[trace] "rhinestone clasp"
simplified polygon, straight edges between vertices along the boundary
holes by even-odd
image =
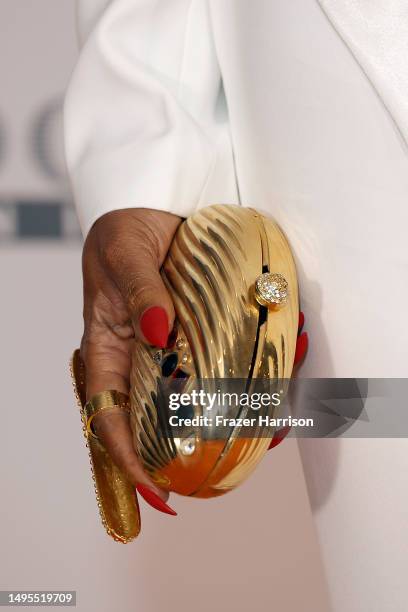
[[[280,273],[271,273],[267,272],[262,274],[256,279],[255,286],[255,297],[258,303],[269,308],[280,308],[286,304],[289,292],[288,288],[288,284],[285,278]]]

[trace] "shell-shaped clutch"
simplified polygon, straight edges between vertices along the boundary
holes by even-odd
[[[217,405],[206,424],[198,420],[209,409],[201,404],[184,405],[173,412],[168,401],[174,391],[188,395],[199,390],[214,394],[223,389],[250,393],[260,381],[266,382],[270,390],[280,390],[291,376],[296,346],[299,309],[296,269],[287,240],[275,221],[250,208],[216,204],[199,210],[179,226],[162,269],[162,276],[174,303],[176,319],[167,349],[161,350],[136,342],[133,350],[130,389],[130,421],[136,451],[147,473],[163,488],[186,496],[211,497],[223,494],[239,485],[252,472],[264,455],[274,434],[273,426],[259,424],[245,434],[240,424],[225,427],[214,425],[214,417],[225,415],[225,409]],[[103,523],[109,535],[119,542],[130,542],[140,532],[140,517],[133,487],[113,463],[101,444],[86,425],[89,418],[85,401],[85,370],[78,351],[73,355],[72,370],[89,450],[98,503]],[[182,413],[200,422],[186,428],[172,425],[172,417]],[[237,404],[232,411],[235,417],[245,415],[247,409]],[[272,405],[262,412],[267,416],[274,417],[277,408]]]
[[[203,390],[219,398],[222,390],[247,391],[256,388],[256,380],[276,382],[268,390],[278,390],[291,375],[296,343],[299,309],[296,270],[287,240],[276,223],[252,209],[238,206],[216,205],[198,211],[181,224],[172,244],[162,270],[163,278],[173,300],[176,313],[176,323],[167,349],[161,351],[143,344],[134,346],[131,376],[131,422],[136,450],[149,476],[163,488],[188,496],[209,497],[220,495],[236,487],[252,472],[266,451],[274,431],[266,424],[253,427],[248,437],[242,433],[242,418],[231,419],[236,425],[227,427],[222,416],[225,412],[242,415],[243,408],[219,407],[210,411],[201,404],[180,406],[176,414],[169,407],[168,397],[175,392],[188,396],[194,390]],[[170,424],[178,421],[177,413],[186,414],[195,425],[184,429]],[[266,412],[270,416],[276,411],[272,405]]]

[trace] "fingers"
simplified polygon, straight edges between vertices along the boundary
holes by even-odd
[[[99,392],[112,389],[128,393],[132,349],[135,335],[159,346],[165,346],[170,329],[173,324],[174,312],[171,300],[160,277],[159,270],[175,230],[180,220],[169,214],[164,229],[159,226],[165,221],[148,215],[155,211],[134,211],[119,211],[107,215],[95,224],[88,235],[83,254],[84,296],[84,315],[85,329],[80,353],[85,363],[88,399]],[[176,514],[166,503],[168,494],[153,483],[144,471],[133,446],[133,438],[127,414],[122,411],[101,411],[93,420],[94,431],[114,462],[151,506],[168,514]],[[157,228],[157,237],[152,228]]]
[[[88,399],[100,391],[114,389],[125,393],[129,393],[130,347],[130,340],[119,338],[109,328],[92,324],[93,331],[88,333],[84,338],[81,349],[86,368],[87,394]],[[94,431],[114,462],[133,484],[150,505],[163,512],[170,514],[176,514],[165,502],[168,498],[168,493],[158,488],[149,478],[143,470],[133,446],[133,438],[128,415],[122,411],[118,412],[102,411],[94,417],[93,422]]]
[[[156,346],[163,349],[167,344],[169,334],[174,322],[174,312],[172,307],[167,310],[161,306],[152,305],[147,307],[141,314],[139,319],[140,333],[147,341],[151,345]],[[135,319],[139,317],[139,309],[137,309]]]
[[[298,336],[302,332],[305,321],[304,313],[301,311],[299,312],[298,329]]]
[[[86,378],[87,384],[86,393],[88,399],[101,391],[113,389],[128,394],[129,388],[130,348],[120,347],[121,341],[124,345],[126,341],[114,340],[117,346],[113,347],[109,331],[101,332],[95,341],[84,339],[81,349],[86,369]],[[114,462],[133,484],[135,488],[141,484],[150,489],[160,504],[168,498],[168,494],[155,486],[144,472],[134,449],[132,433],[129,424],[129,416],[124,412],[101,411],[93,418],[93,429]],[[167,511],[156,504],[158,510]]]
[[[268,450],[270,450],[274,448],[282,442],[289,433],[291,428],[290,426],[287,426],[281,429],[280,429],[275,432],[273,437],[268,448]]]
[[[175,316],[173,304],[161,277],[156,250],[148,240],[139,233],[137,238],[133,235],[131,240],[122,242],[120,249],[116,249],[112,252],[110,246],[106,255],[107,259],[107,267],[123,298],[129,315],[132,321],[136,336],[141,340],[162,348],[166,346],[169,333],[173,325]]]
[[[129,425],[128,416],[125,412],[112,412],[101,412],[94,417],[93,422],[93,426],[95,433],[106,449],[114,462],[139,491],[140,486],[142,489],[150,492],[151,500],[156,503],[152,505],[159,510],[166,512],[166,504],[164,503],[168,498],[168,493],[158,488],[149,478],[145,473],[134,450],[133,443],[132,433]]]
[[[160,274],[160,269],[169,248],[180,219],[168,213],[143,209],[135,209],[129,217],[129,211],[117,211],[106,216],[104,223],[109,225],[110,236],[103,253],[103,261],[107,271],[118,288],[124,300],[137,337],[150,344],[162,348],[166,346],[168,336],[173,326],[175,314],[172,301]],[[105,242],[104,230],[102,230],[103,241]]]
[[[133,484],[137,489],[141,485],[145,488],[141,491],[150,491],[150,498],[146,501],[158,510],[168,513],[174,513],[165,502],[168,497],[168,493],[158,488],[145,473],[134,450],[132,432],[130,428],[128,415],[122,411],[118,412],[102,411],[94,417],[93,422],[94,431],[114,462]],[[86,390],[88,399],[100,391],[114,389],[125,393],[129,393],[130,346],[129,341],[118,338],[108,329],[99,329],[99,333],[83,341],[81,349],[86,369],[87,386]]]
[[[308,335],[306,331],[300,334],[297,340],[295,353],[294,364],[295,366],[299,366],[304,359],[306,355],[308,347]]]
[[[107,451],[114,462],[150,505],[162,512],[175,515],[176,513],[165,503],[168,498],[168,493],[156,486],[144,472],[133,446],[133,437],[129,422],[129,416],[123,411],[118,412],[102,411],[93,418],[93,430]],[[116,389],[125,393],[129,391],[127,376],[120,371],[114,371],[120,358],[120,353],[115,357],[114,353],[107,353],[96,347],[100,346],[96,344],[95,346],[87,347],[85,360],[87,384],[87,398],[102,390]],[[121,366],[124,373],[130,367],[127,363]]]
[[[304,313],[300,310],[299,314],[298,331],[298,335],[295,352],[294,362],[294,366],[297,370],[305,358],[308,348],[308,336],[307,332],[302,332],[305,321]],[[282,442],[289,433],[291,429],[290,425],[276,431],[267,450],[270,450],[274,448]]]
[[[308,349],[309,341],[307,332],[303,332],[303,329],[305,321],[304,313],[301,311],[299,312],[298,331],[298,335],[296,345],[295,355],[294,360],[294,366],[299,366],[303,361],[306,355]]]
[[[128,341],[119,342],[116,338],[109,338],[115,334],[108,329],[101,329],[99,335],[94,335],[85,333],[81,346],[81,355],[86,367],[86,376],[87,380],[86,391],[87,399],[102,391],[109,390],[115,390],[125,393],[129,393],[130,351],[130,346]]]

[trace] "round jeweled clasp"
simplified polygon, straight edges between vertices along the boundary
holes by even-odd
[[[289,292],[288,288],[288,284],[285,278],[280,273],[271,273],[267,272],[262,274],[256,279],[255,286],[255,297],[258,303],[269,308],[278,308],[283,306],[287,301]]]

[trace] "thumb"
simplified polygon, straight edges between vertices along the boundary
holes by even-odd
[[[139,211],[138,215],[121,235],[120,245],[114,245],[106,250],[108,269],[124,300],[135,331],[135,335],[141,340],[163,349],[167,344],[168,337],[174,323],[175,313],[172,300],[166,288],[160,273],[161,266],[165,258],[180,219],[172,215],[150,211]],[[165,219],[160,215],[166,215]]]
[[[156,347],[163,348],[167,345],[169,334],[173,326],[175,315],[173,303],[169,294],[158,271],[152,267],[146,269],[146,277],[140,278],[134,287],[127,301],[129,314],[131,315],[132,320],[135,331],[139,338]]]
[[[122,259],[120,267],[115,274],[115,281],[123,297],[137,337],[141,340],[158,347],[163,348],[167,345],[167,340],[174,323],[175,314],[172,301],[159,272],[159,264],[156,257],[147,250],[141,251],[143,247],[134,247],[127,253],[126,260]]]
[[[160,348],[164,348],[167,344],[169,332],[169,319],[166,310],[160,306],[151,306],[145,310],[140,318],[140,328],[142,334],[149,343]]]

